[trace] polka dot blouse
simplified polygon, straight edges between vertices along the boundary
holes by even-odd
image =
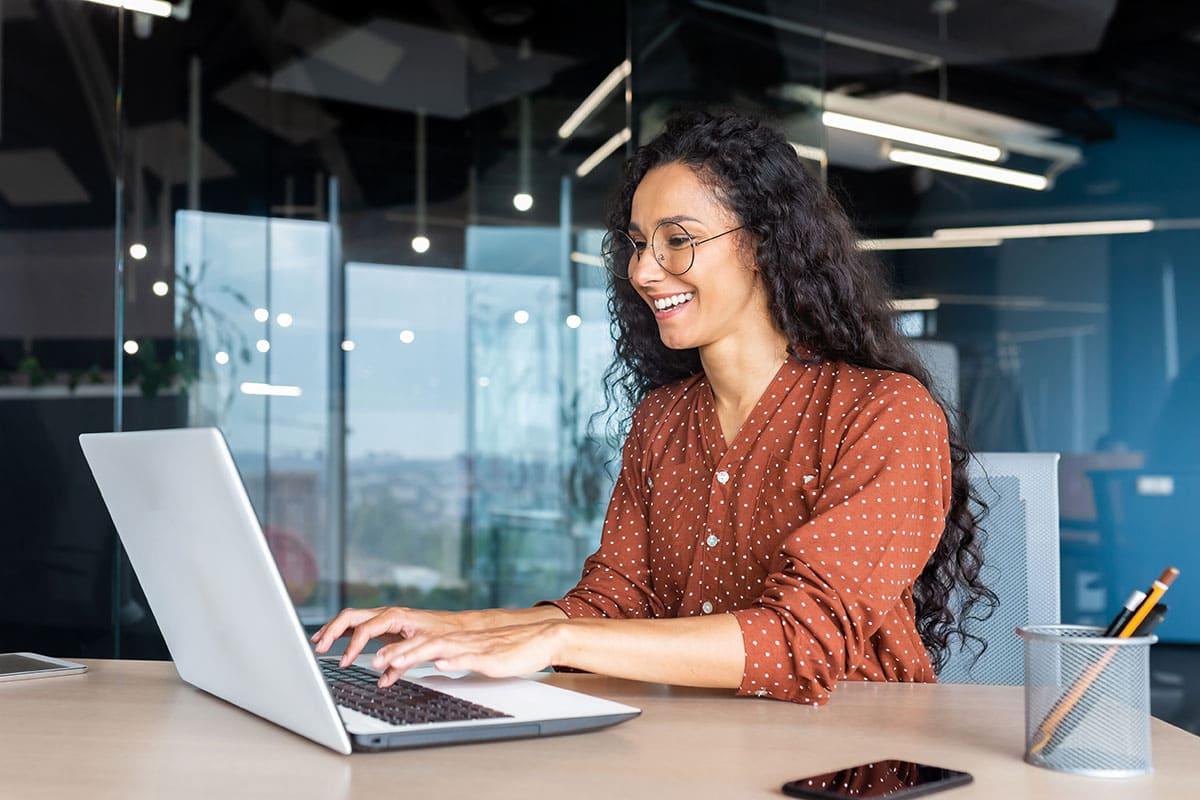
[[[702,374],[653,390],[637,408],[623,449],[621,470],[607,512],[599,549],[586,559],[580,583],[554,604],[569,617],[656,618],[731,613],[740,625],[745,651],[744,675],[736,694],[824,704],[839,680],[934,681],[936,676],[915,627],[912,586],[940,540],[950,500],[950,465],[946,421],[940,407],[918,381],[904,374],[856,367],[837,362],[790,359],[784,363],[729,445],[724,438],[710,385]]]

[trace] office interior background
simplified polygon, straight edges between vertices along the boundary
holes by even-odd
[[[607,437],[601,377],[612,350],[600,253],[605,205],[631,149],[653,137],[672,108],[733,106],[768,117],[785,130],[814,175],[843,201],[896,288],[896,321],[926,355],[979,451],[1059,451],[1063,622],[1103,623],[1128,593],[1174,562],[1183,572],[1152,659],[1155,715],[1200,732],[1200,550],[1192,500],[1200,491],[1200,157],[1200,12],[1189,4],[1124,0],[934,0],[676,0],[570,3],[530,0],[345,3],[281,0],[146,0],[137,14],[82,0],[2,0],[0,27],[0,648],[68,657],[166,658],[168,654],[76,443],[79,432],[215,425],[225,433],[302,622],[315,626],[343,606],[395,604],[448,609],[524,605],[565,592],[596,545],[618,455]],[[964,150],[930,131],[991,145]]]

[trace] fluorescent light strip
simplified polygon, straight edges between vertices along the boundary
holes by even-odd
[[[243,394],[250,395],[285,397],[299,397],[302,393],[301,388],[297,386],[264,384],[266,383],[244,382],[240,386],[240,390]]]
[[[823,111],[822,116],[823,125],[830,127],[957,154],[988,161],[999,161],[1005,152],[999,147],[956,137],[831,111]]]
[[[823,149],[813,146],[792,142],[790,143],[800,158],[820,162],[824,162],[826,157],[826,153]]]
[[[940,305],[940,301],[936,298],[907,298],[903,299],[894,299],[891,304],[893,310],[899,312],[928,311],[936,310]]]
[[[598,267],[604,267],[604,263],[602,257],[577,251],[573,251],[570,255],[571,262]]]
[[[958,159],[902,149],[889,149],[886,154],[888,159],[895,162],[1006,184],[1039,191],[1047,189],[1050,184],[1049,179],[1042,175],[965,161]]]
[[[631,62],[627,59],[612,70],[609,74],[581,103],[564,122],[558,130],[558,134],[561,139],[568,139],[578,128],[616,89],[632,72]]]
[[[859,250],[884,251],[918,249],[932,249],[978,247],[992,247],[1001,245],[1001,240],[997,238],[945,239],[930,237],[908,237],[904,238],[876,239],[864,239],[857,242]]]
[[[933,238],[944,241],[953,241],[986,237],[992,237],[1001,239],[1126,234],[1149,232],[1155,228],[1155,222],[1150,219],[1131,219],[1127,220],[1109,220],[1061,223],[939,229],[934,231]]]
[[[601,162],[631,138],[631,129],[627,127],[614,135],[594,152],[577,167],[576,172],[577,177],[583,178],[588,174]]]
[[[160,17],[172,17],[173,7],[172,3],[161,0],[85,0],[96,4],[125,9],[131,11],[140,12]]]

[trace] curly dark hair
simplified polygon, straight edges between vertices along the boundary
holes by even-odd
[[[878,263],[856,245],[856,231],[839,203],[803,166],[790,142],[774,128],[742,113],[693,111],[673,114],[658,137],[638,149],[626,164],[624,178],[612,201],[607,222],[610,230],[627,230],[634,192],[649,169],[674,162],[690,167],[740,221],[766,289],[773,320],[786,337],[793,357],[803,359],[803,353],[868,368],[906,373],[920,382],[946,411],[952,469],[951,506],[940,543],[913,586],[917,630],[937,671],[945,664],[952,636],[979,646],[980,655],[987,643],[967,631],[967,621],[987,618],[998,603],[995,594],[980,580],[982,537],[979,519],[986,507],[972,489],[968,476],[969,452],[954,416],[933,388],[930,375],[894,324],[889,288]],[[629,280],[611,280],[607,295],[616,354],[604,377],[611,443],[616,444],[629,429],[631,411],[654,389],[702,371],[698,349],[670,349],[662,343],[654,317]]]

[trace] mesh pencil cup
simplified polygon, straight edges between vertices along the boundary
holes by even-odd
[[[1068,773],[1100,777],[1131,777],[1151,772],[1149,669],[1149,646],[1158,640],[1154,635],[1121,639],[1104,637],[1102,628],[1072,625],[1042,625],[1017,628],[1024,643],[1026,744],[1024,760],[1037,766]]]

